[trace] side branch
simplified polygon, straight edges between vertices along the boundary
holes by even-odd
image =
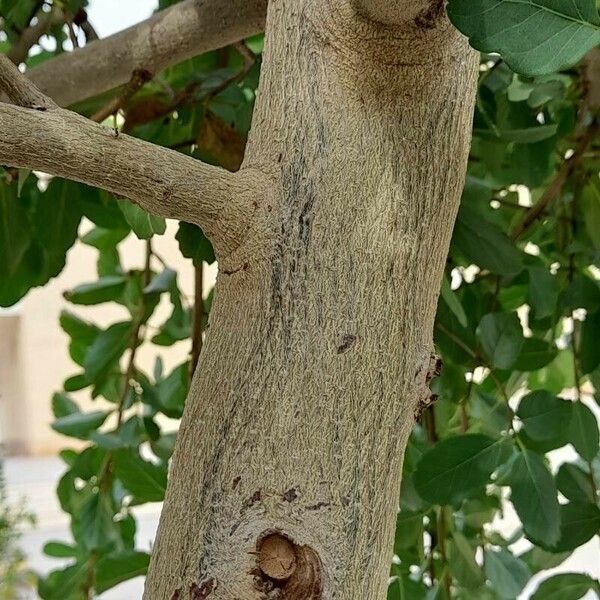
[[[153,76],[165,68],[197,55],[233,43],[263,30],[266,14],[267,0],[186,0],[160,12],[144,22],[104,39],[95,41],[82,48],[58,56],[28,71],[27,75],[36,86],[61,106],[67,106],[105,92],[128,82],[135,70],[148,72]]]
[[[256,172],[242,171],[235,174],[220,168],[208,165],[183,154],[108,129],[77,114],[57,107],[32,86],[5,57],[0,57],[0,87],[18,106],[0,103],[0,165],[37,170],[97,187],[132,200],[151,213],[198,224],[214,244],[217,254],[225,255],[237,247],[242,240],[254,211],[253,202],[260,179]]]

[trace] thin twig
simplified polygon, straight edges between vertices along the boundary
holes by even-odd
[[[599,128],[598,123],[594,122],[587,129],[585,133],[581,138],[573,154],[564,162],[553,180],[537,202],[532,206],[513,230],[510,235],[512,241],[518,240],[544,212],[548,206],[561,192],[567,180],[581,160],[585,152],[598,133]]]
[[[6,55],[15,65],[19,65],[27,59],[30,50],[48,30],[55,16],[53,11],[47,12],[39,11],[37,15],[37,20],[36,24],[30,26],[23,30],[18,38],[12,45]]]
[[[100,123],[110,116],[116,114],[131,98],[142,86],[153,78],[150,72],[142,69],[136,69],[133,73],[129,83],[125,85],[120,94],[113,98],[109,102],[90,117],[91,120]]]

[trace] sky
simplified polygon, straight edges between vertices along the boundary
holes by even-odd
[[[87,10],[90,22],[93,24],[100,37],[105,37],[130,26],[142,21],[151,15],[158,4],[158,0],[90,0]]]

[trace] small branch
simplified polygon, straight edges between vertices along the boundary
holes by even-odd
[[[50,12],[39,11],[37,17],[37,23],[25,29],[9,50],[6,55],[13,64],[18,65],[24,62],[27,58],[30,50],[48,30],[54,18],[54,14],[51,10]]]
[[[128,29],[106,38],[92,42],[74,52],[64,53],[30,70],[27,75],[42,91],[51,97],[61,106],[68,106],[126,84],[136,69],[144,69],[155,75],[167,67],[198,55],[236,42],[264,30],[267,5],[267,0],[209,0],[202,2],[195,0],[186,0],[157,13],[147,20]]]
[[[91,42],[100,39],[96,31],[90,22],[89,22],[87,13],[82,7],[74,17],[73,21],[84,33],[87,44]]]
[[[226,254],[237,247],[247,232],[247,226],[254,213],[256,196],[265,192],[264,176],[256,170],[244,170],[234,174],[220,168],[208,165],[183,154],[125,135],[119,135],[77,114],[59,108],[37,91],[9,60],[0,56],[0,88],[19,104],[32,107],[36,110],[0,103],[0,165],[37,170],[97,187],[132,200],[151,213],[200,225],[218,254]]]
[[[561,192],[567,180],[581,160],[588,147],[592,142],[598,133],[599,125],[595,122],[589,126],[584,134],[581,138],[574,152],[570,158],[564,161],[556,176],[537,202],[529,209],[522,219],[516,226],[511,233],[510,238],[514,241],[518,240],[544,212],[548,206]]]
[[[115,98],[111,100],[103,107],[90,117],[91,120],[100,123],[110,116],[118,112],[144,84],[151,80],[151,73],[142,69],[136,69],[133,74],[129,82]]]

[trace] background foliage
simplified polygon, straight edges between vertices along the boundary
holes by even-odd
[[[600,403],[600,148],[598,137],[600,98],[599,17],[593,0],[450,0],[449,16],[483,54],[467,181],[447,263],[435,327],[435,341],[443,362],[442,374],[432,382],[433,401],[417,422],[406,453],[388,599],[515,599],[535,573],[560,565],[573,551],[596,535],[600,527],[598,423],[583,396]],[[66,252],[77,239],[97,250],[96,275],[64,294],[72,306],[61,315],[60,325],[69,336],[73,373],[52,398],[55,431],[86,442],[83,450],[64,449],[65,471],[56,489],[62,507],[71,517],[72,544],[48,541],[44,551],[63,565],[39,581],[39,595],[45,600],[90,598],[146,571],[149,548],[136,548],[132,507],[163,499],[175,434],[162,432],[156,416],[180,418],[212,301],[200,277],[202,265],[214,262],[213,249],[197,227],[181,222],[177,235],[181,253],[195,265],[197,290],[192,304],[180,291],[175,270],[154,253],[153,239],[165,232],[165,222],[128,202],[76,183],[8,169],[2,172],[0,194],[0,305],[10,305],[63,270]],[[108,116],[105,124],[235,171],[239,167],[250,122],[260,67],[261,37],[171,67],[126,99],[116,120]],[[61,52],[70,35],[94,37],[85,18],[85,0],[0,0],[3,32],[2,51],[10,52],[40,10],[54,12],[48,31],[57,48],[28,57],[28,67]],[[600,592],[600,584],[585,574],[569,573],[546,578],[532,597],[536,599],[572,600]],[[104,328],[78,317],[77,306],[116,302],[128,309],[128,318]],[[122,268],[119,246],[129,234],[145,240],[146,259],[136,270]],[[161,348],[190,339],[190,359],[167,373],[160,360]],[[498,532],[498,519],[511,504],[522,525],[508,540]],[[140,344],[155,345],[157,359],[152,372],[143,372],[135,357]],[[104,117],[103,108],[115,92],[74,107],[83,115]],[[71,396],[82,389],[97,401],[97,411],[83,412]],[[158,325],[152,318],[161,296],[169,299],[172,314]],[[552,452],[570,444],[573,459],[551,468]],[[524,537],[530,549],[517,555],[513,545]]]

